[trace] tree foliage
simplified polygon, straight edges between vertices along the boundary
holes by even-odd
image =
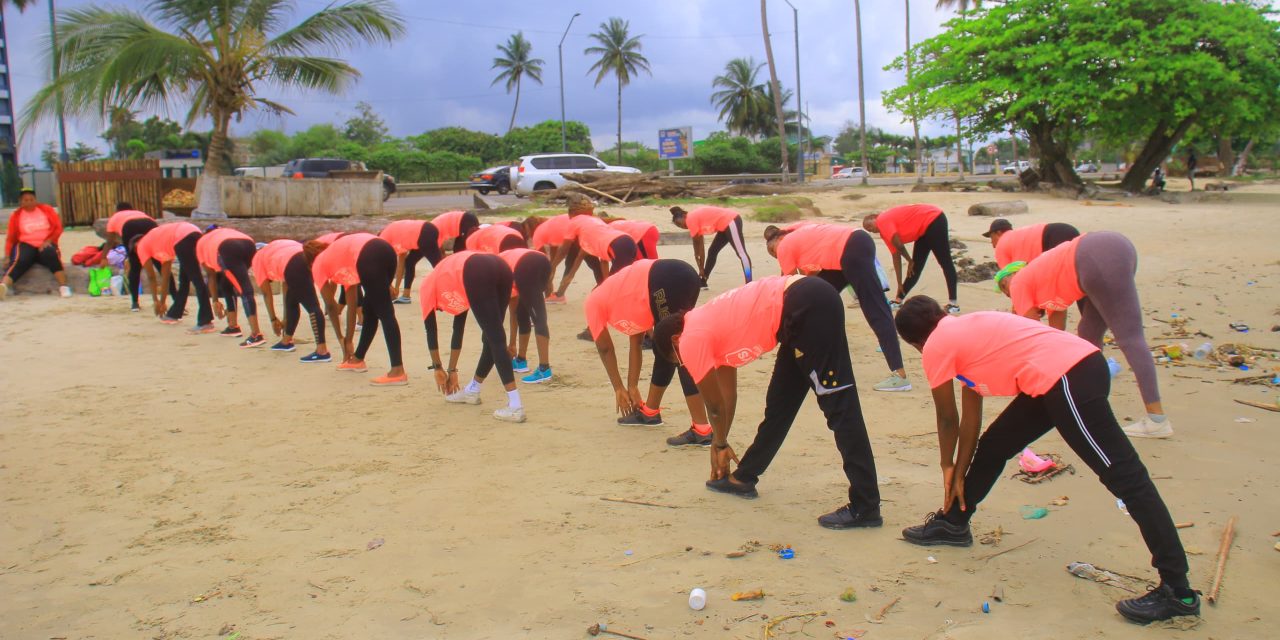
[[[361,101],[357,103],[355,107],[357,113],[346,121],[344,131],[344,136],[347,140],[366,147],[375,146],[386,138],[388,130],[384,120],[377,114],[369,103]]]
[[[613,75],[617,84],[617,150],[621,154],[622,142],[622,89],[630,83],[640,72],[651,73],[649,62],[642,52],[641,36],[631,36],[629,29],[629,21],[612,16],[608,21],[600,24],[599,30],[589,35],[597,44],[584,50],[584,55],[595,56],[596,60],[588,70],[588,75],[596,73],[594,82],[597,87],[608,75]],[[621,164],[622,159],[620,154],[617,162]]]

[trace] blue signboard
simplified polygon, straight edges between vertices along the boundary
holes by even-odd
[[[678,127],[680,128],[659,129],[659,144],[658,148],[659,158],[671,160],[692,157],[693,151],[691,127]]]

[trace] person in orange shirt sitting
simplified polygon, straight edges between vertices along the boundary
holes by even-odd
[[[5,298],[10,287],[35,264],[40,264],[52,272],[58,284],[61,297],[66,298],[72,295],[61,260],[58,244],[63,228],[59,215],[52,207],[38,202],[33,189],[21,189],[18,207],[10,216],[6,240],[5,254],[8,259],[8,266],[0,280],[0,300]]]

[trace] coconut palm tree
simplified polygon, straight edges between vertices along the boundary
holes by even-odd
[[[522,77],[527,76],[534,81],[542,85],[542,66],[545,60],[530,57],[531,45],[521,32],[517,32],[504,44],[496,46],[502,55],[493,59],[492,69],[503,69],[492,82],[491,86],[503,81],[508,95],[515,88],[516,96],[508,132],[513,129],[519,102]]]
[[[596,72],[595,84],[596,88],[610,74],[614,75],[617,81],[617,138],[618,164],[622,163],[622,89],[636,76],[642,71],[651,74],[649,63],[641,52],[642,46],[639,36],[632,37],[629,33],[629,21],[612,16],[608,21],[600,24],[598,31],[589,36],[599,44],[588,48],[583,52],[587,55],[598,56],[597,61],[589,68],[588,73]]]
[[[352,0],[334,3],[285,29],[285,22],[296,4],[290,0],[150,0],[141,11],[88,5],[61,12],[56,27],[59,76],[36,94],[22,115],[27,128],[39,120],[55,114],[59,98],[68,113],[105,117],[113,107],[148,109],[167,108],[171,102],[188,104],[186,125],[207,117],[213,124],[197,211],[208,216],[223,216],[218,178],[222,174],[229,122],[257,109],[274,114],[293,113],[287,106],[260,96],[263,88],[278,92],[301,89],[340,93],[361,74],[335,55],[358,46],[391,42],[404,33],[405,24],[394,2],[387,0]]]
[[[785,128],[785,116],[782,104],[782,99],[771,43],[767,20],[767,0],[761,0],[761,11],[762,31],[764,39],[767,62],[770,73],[770,85],[778,135],[780,140],[781,166],[784,181],[789,171],[789,158]]]
[[[712,82],[713,88],[721,89],[711,95],[711,102],[720,109],[719,118],[731,132],[735,132],[739,135],[753,135],[758,133],[757,127],[763,115],[771,109],[772,98],[766,96],[765,87],[757,82],[757,74],[765,63],[758,63],[752,58],[734,58],[726,64],[724,74],[715,77]]]

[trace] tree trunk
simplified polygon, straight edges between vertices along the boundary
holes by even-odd
[[[1172,149],[1185,135],[1193,123],[1193,118],[1187,117],[1174,127],[1165,121],[1158,122],[1122,180],[1121,188],[1132,193],[1142,193],[1145,189],[1146,182],[1156,167],[1168,157]]]
[[[1051,123],[1046,122],[1046,118],[1041,117],[1039,121],[1027,127],[1027,132],[1039,154],[1039,174],[1042,181],[1065,186],[1079,186],[1083,184],[1076,173],[1069,157],[1069,149],[1054,138],[1055,126]]]
[[[912,113],[912,121],[915,149],[915,155],[912,163],[916,176],[917,183],[923,183],[923,169],[921,165],[921,160],[923,155],[919,130],[918,119],[915,114],[915,97],[914,93],[911,97]],[[913,57],[911,50],[910,21],[910,0],[904,0],[906,24],[905,30],[906,36],[906,76],[908,85],[910,86],[912,77]]]
[[[1242,175],[1246,167],[1248,157],[1255,143],[1255,139],[1250,138],[1246,144],[1245,148],[1237,157],[1230,174],[1233,177]]]
[[[1227,177],[1231,175],[1235,162],[1231,136],[1221,132],[1218,137],[1218,145],[1219,177]]]
[[[963,144],[961,119],[957,112],[955,115],[955,120],[957,135],[957,144],[956,149],[957,153],[959,178],[960,182],[964,180]]]
[[[1017,167],[1020,159],[1019,156],[1019,149],[1016,129],[1011,126],[1010,129],[1012,145],[1013,159],[1013,165]],[[998,166],[996,171],[999,171]]]
[[[623,161],[622,140],[621,130],[622,128],[622,84],[620,76],[618,80],[617,101],[617,164],[621,166]]]
[[[860,120],[860,165],[863,171],[861,182],[864,186],[868,184],[868,168],[866,138],[864,81],[863,64],[862,35],[860,17],[860,0],[854,0],[857,55],[859,108]]]
[[[191,217],[216,218],[226,218],[222,203],[219,177],[224,173],[222,164],[226,145],[230,114],[215,113],[213,118],[214,126],[210,141],[200,182],[201,183],[198,204]]]
[[[513,130],[518,108],[520,97],[521,82],[519,77],[517,77],[517,90],[511,118],[508,130],[508,134]]]
[[[767,0],[761,0],[761,18],[767,62],[769,68],[778,135],[780,139],[781,169],[785,181],[789,172],[789,161],[783,108],[780,89],[767,21]]]

